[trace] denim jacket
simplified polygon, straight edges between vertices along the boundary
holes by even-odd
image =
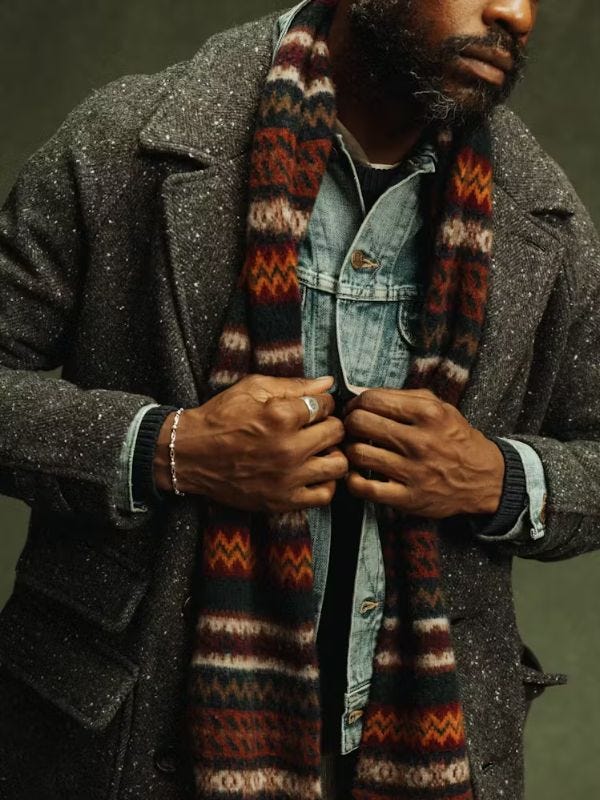
[[[336,379],[331,391],[348,399],[366,387],[401,387],[406,376],[415,339],[415,325],[425,291],[420,279],[419,234],[423,224],[418,200],[422,182],[436,169],[435,152],[424,146],[407,165],[405,177],[385,192],[367,214],[353,160],[364,156],[351,136],[337,129],[335,157],[330,160],[300,252],[298,274],[302,295],[302,330],[307,378],[331,373]],[[348,653],[344,715],[340,721],[342,754],[358,748],[362,730],[361,712],[368,700],[374,650],[381,621],[385,586],[382,554],[374,504],[364,501]],[[544,537],[543,502],[546,487],[542,462],[533,448],[522,442],[506,438],[519,451],[525,471],[528,503],[514,527],[502,536],[487,537],[476,533],[483,540],[534,539]],[[331,527],[330,506],[308,510],[312,540],[318,625],[327,576]],[[145,506],[134,503],[131,493],[131,468],[135,440],[141,419],[154,404],[141,408],[131,424],[122,455],[123,506],[132,512],[145,511]],[[276,45],[281,41],[297,12],[309,1],[305,1],[281,16],[276,31]]]

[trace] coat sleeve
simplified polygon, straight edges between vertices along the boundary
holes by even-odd
[[[578,200],[577,210],[572,220],[572,234],[564,263],[564,282],[567,287],[570,322],[543,421],[539,433],[511,433],[509,438],[525,442],[537,452],[543,465],[546,484],[544,535],[540,538],[498,545],[515,555],[546,561],[565,559],[600,548],[600,248],[597,233],[586,211]]]
[[[129,426],[140,408],[155,401],[154,397],[100,388],[83,389],[70,382],[44,374],[64,364],[77,326],[78,297],[87,258],[87,241],[90,231],[81,203],[80,135],[92,124],[97,105],[94,94],[72,112],[53,137],[26,162],[0,213],[0,492],[51,511],[81,516],[84,521],[106,523],[125,529],[140,526],[148,516],[125,512],[120,505],[120,454]]]

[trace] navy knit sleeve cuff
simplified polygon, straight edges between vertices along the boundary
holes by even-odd
[[[171,495],[157,488],[154,481],[153,463],[157,440],[164,421],[169,414],[178,410],[176,406],[160,405],[147,411],[141,422],[135,443],[132,466],[132,496],[135,503],[162,503]]]
[[[520,454],[510,443],[496,437],[487,437],[499,447],[502,452],[505,463],[505,470],[501,500],[497,511],[493,514],[470,515],[469,523],[476,534],[487,536],[500,536],[508,532],[515,526],[520,515],[528,501],[525,472]]]

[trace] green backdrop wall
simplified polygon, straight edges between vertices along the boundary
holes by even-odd
[[[0,198],[4,197],[25,159],[52,134],[67,112],[95,88],[125,73],[155,71],[192,55],[208,34],[281,7],[281,0],[222,0],[218,3],[201,0],[60,0],[6,0],[0,3]],[[527,800],[586,800],[600,796],[600,690],[599,686],[600,656],[599,596],[600,553],[593,553],[567,562],[547,564],[519,560],[515,564],[515,591],[519,623],[524,639],[533,647],[547,670],[568,672],[570,680],[568,686],[548,689],[534,704],[526,734]],[[543,0],[526,82],[518,90],[512,102],[550,153],[562,164],[595,218],[600,224],[600,125],[598,81],[600,73],[600,7],[599,0]],[[23,544],[28,516],[26,506],[7,498],[0,498],[0,608],[12,590],[14,565]]]

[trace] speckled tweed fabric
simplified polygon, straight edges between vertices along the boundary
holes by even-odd
[[[202,498],[185,497],[145,514],[125,513],[119,506],[121,449],[135,412],[150,402],[196,407],[208,394],[207,377],[224,321],[222,315],[238,277],[245,233],[248,160],[258,102],[272,61],[275,14],[214,36],[191,59],[154,74],[123,76],[87,98],[22,169],[0,213],[0,490],[33,506],[27,542],[16,571],[15,590],[0,615],[0,790],[13,800],[141,800],[195,800],[194,778],[183,757],[181,727],[195,618],[189,612],[197,582],[198,532],[206,519]],[[486,316],[478,356],[459,406],[467,421],[487,435],[508,435],[534,446],[542,459],[549,489],[544,538],[492,544],[455,532],[452,519],[444,521],[440,544],[442,575],[465,717],[472,782],[477,800],[524,800],[523,733],[528,704],[548,686],[563,682],[560,653],[542,668],[523,647],[514,611],[510,569],[515,555],[543,561],[566,559],[600,548],[600,250],[595,226],[568,179],[514,112],[501,106],[492,115],[494,242]],[[61,379],[49,380],[40,372],[64,364]]]
[[[198,798],[248,797],[311,800],[321,797],[319,670],[317,661],[311,541],[306,512],[256,515],[209,503],[209,523],[203,537],[200,611],[189,682],[190,741]],[[304,238],[332,146],[335,102],[326,37],[338,0],[315,0],[303,9],[281,44],[263,89],[252,147],[245,258],[209,379],[214,394],[252,373],[285,376],[304,376],[299,285],[296,270],[299,243]],[[439,526],[437,520],[405,516],[390,507],[378,507],[386,583],[383,621],[374,657],[372,680],[352,794],[356,800],[412,800],[473,799],[464,723],[450,630],[440,579]],[[449,130],[437,136],[442,161],[432,203],[435,229],[419,341],[404,387],[430,389],[447,402],[457,405],[467,383],[484,324],[492,241],[492,176],[489,135],[485,126],[455,140]]]

